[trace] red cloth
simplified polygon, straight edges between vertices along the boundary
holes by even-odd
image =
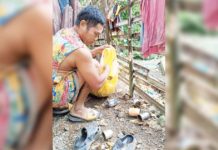
[[[144,25],[143,41],[142,46],[142,53],[144,57],[148,57],[151,54],[156,54],[164,51],[165,49],[165,4],[165,0],[141,0],[140,4],[140,8],[142,21]]]
[[[218,0],[204,0],[203,3],[203,13],[204,21],[207,27],[213,29],[217,29],[218,27]]]

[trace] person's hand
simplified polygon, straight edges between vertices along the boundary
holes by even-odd
[[[110,71],[110,69],[109,65],[105,64],[107,65],[104,65],[104,70],[106,70]]]
[[[110,69],[109,65],[104,65],[104,71],[107,72],[108,75],[110,71]]]
[[[102,54],[102,51],[106,48],[113,48],[113,46],[109,45],[103,45],[99,47],[97,47],[99,55],[100,54]]]

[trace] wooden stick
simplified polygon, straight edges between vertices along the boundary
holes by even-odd
[[[129,93],[130,97],[133,97],[134,88],[133,79],[134,79],[133,74],[133,57],[132,46],[131,37],[132,39],[131,34],[132,36],[131,32],[132,18],[132,13],[131,6],[132,0],[128,0],[128,9],[129,13],[128,26],[128,42],[129,58]]]

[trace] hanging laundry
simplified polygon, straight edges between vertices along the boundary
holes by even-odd
[[[75,25],[76,19],[77,16],[82,8],[80,2],[77,0],[70,0],[70,5],[72,6],[73,10],[73,25]]]
[[[218,0],[204,0],[203,3],[203,15],[205,24],[208,28],[213,29],[217,29],[218,27]]]
[[[70,1],[69,3],[69,0],[58,0],[61,11],[62,14],[64,14],[65,7],[68,5],[69,5]]]
[[[58,31],[63,28],[69,28],[74,26],[72,25],[75,25],[76,18],[78,14],[82,8],[79,1],[77,0],[53,0],[53,11],[55,14],[53,16],[53,34],[54,34]]]
[[[144,34],[144,23],[142,21],[141,25],[140,38],[140,44],[142,45],[143,44]]]
[[[73,26],[73,11],[72,7],[67,4],[67,5],[64,10],[64,13],[62,17],[62,21],[61,28],[69,28]]]
[[[109,12],[107,16],[107,22],[108,20],[110,30],[118,32],[119,30],[120,32],[120,28],[116,26],[117,24],[117,23],[121,22],[121,19],[119,14],[121,7],[120,5],[116,4]]]
[[[144,57],[147,57],[152,54],[157,54],[163,52],[165,49],[165,4],[165,0],[141,0],[140,5],[141,16],[142,22],[144,26],[143,27],[144,31],[143,36],[142,53]]]
[[[59,0],[53,0],[53,13],[54,11],[53,20],[53,34],[54,34],[61,29],[61,16],[62,18],[60,7],[58,1]]]

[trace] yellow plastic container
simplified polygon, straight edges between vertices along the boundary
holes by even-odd
[[[116,87],[118,82],[118,65],[116,51],[114,48],[107,48],[103,50],[102,55],[100,62],[101,66],[103,66],[108,65],[110,68],[110,72],[108,77],[104,82],[102,86],[98,91],[92,92],[93,95],[100,97],[104,97],[108,96],[112,94],[116,91]],[[104,66],[101,71],[102,73],[104,70]]]

